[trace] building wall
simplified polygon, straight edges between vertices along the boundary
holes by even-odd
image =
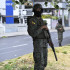
[[[6,15],[6,0],[0,0],[0,11],[2,15]],[[16,5],[14,11],[13,9],[13,14],[16,16],[20,15],[19,14],[19,5]]]
[[[6,15],[6,11],[5,13],[6,8],[5,4],[5,0],[0,0],[0,11],[1,15]]]
[[[5,1],[7,0],[0,0],[0,11],[2,15],[6,15],[6,5]],[[50,5],[50,4],[49,2],[47,7],[46,7],[44,3],[46,1],[44,0],[34,0],[35,3],[39,3],[42,4],[43,8],[50,8],[49,7],[53,8],[54,7]],[[13,16],[17,16],[18,18],[19,14],[19,5],[16,5],[14,10],[13,11]],[[21,9],[24,10],[21,15],[22,15],[22,18],[26,17],[27,16],[31,16],[27,14],[29,10],[29,13],[31,9],[27,9],[23,8]],[[30,1],[34,1],[32,0],[27,0]],[[65,14],[69,14],[67,13],[69,12],[65,13]],[[62,12],[59,13],[62,14]],[[24,16],[25,17],[23,17],[23,16]]]
[[[14,16],[18,16],[19,14],[19,5],[16,5],[14,11],[13,9],[13,14]]]
[[[5,3],[6,0],[0,0],[0,8],[6,8]]]

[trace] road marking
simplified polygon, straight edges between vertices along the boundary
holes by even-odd
[[[0,55],[4,54],[11,53],[22,50],[24,49],[18,49],[20,50],[16,50],[7,52],[0,53]]]
[[[13,50],[8,52],[9,51],[5,52],[0,53],[0,55],[11,53],[23,50],[22,48],[21,48],[17,50]],[[13,47],[16,47],[28,45],[29,44],[21,44],[23,45],[12,46]],[[16,56],[18,55],[13,55]],[[6,48],[5,47],[5,49],[6,49]],[[11,48],[11,47],[10,47],[10,48]]]
[[[16,54],[13,56],[18,56]]]
[[[27,37],[23,39],[31,38],[32,37]]]
[[[8,47],[0,49],[1,50],[10,48],[14,47],[18,47],[27,45],[29,44],[23,44],[19,45]]]
[[[18,47],[27,45],[29,44],[20,44],[22,45],[11,46],[14,47]]]

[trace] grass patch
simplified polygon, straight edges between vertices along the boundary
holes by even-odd
[[[63,51],[62,53],[67,54],[67,51]]]
[[[48,64],[46,68],[44,69],[47,70],[70,70],[70,62],[69,64],[70,60],[70,46],[69,45],[67,46],[59,47],[55,48],[56,53],[58,58],[58,61],[56,61],[52,50],[50,47],[48,50]],[[17,58],[16,58],[6,61],[0,63],[0,70],[34,70],[34,64],[33,57],[33,53],[28,54]]]
[[[7,36],[2,36],[2,38],[7,38]]]

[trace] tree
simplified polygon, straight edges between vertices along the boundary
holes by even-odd
[[[25,3],[26,2],[28,1],[26,0],[12,0],[13,4],[13,8],[16,4],[21,4],[21,5]]]
[[[27,0],[12,0],[13,4],[12,6],[15,7],[15,5],[19,4],[19,23],[22,23],[21,12],[22,12],[21,7]]]

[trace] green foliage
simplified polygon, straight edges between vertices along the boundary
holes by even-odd
[[[67,1],[67,3],[70,3],[70,1]]]
[[[18,57],[19,60],[21,57]]]
[[[59,6],[58,5],[54,5],[55,9],[59,9]]]
[[[57,2],[57,0],[54,0],[54,2]]]
[[[5,70],[12,70],[12,67],[8,64],[7,64],[4,66]]]
[[[57,4],[60,2],[56,0],[54,0],[54,4],[52,1],[51,4],[52,5],[53,5],[55,9],[59,9],[59,6]],[[47,7],[48,1],[45,1],[44,5],[45,4]]]
[[[17,4],[19,4],[19,2],[17,1],[14,2]]]
[[[15,0],[12,0],[12,2],[15,2]]]
[[[43,3],[47,6],[48,2]]]
[[[52,16],[52,19],[57,20],[59,18],[56,16]]]
[[[19,0],[19,1],[12,0],[13,3],[18,4],[23,4],[27,1],[23,0]]]
[[[8,62],[8,64],[12,64],[14,62]]]
[[[42,15],[43,20],[44,19],[48,19],[48,18],[52,19],[56,19],[57,21],[58,17],[57,16],[47,15]]]
[[[62,53],[67,54],[67,51],[63,51]]]
[[[69,12],[70,10],[70,9],[68,10]]]
[[[7,38],[7,36],[3,36],[2,38]]]
[[[22,0],[18,0],[22,3],[24,1]]]
[[[50,15],[42,15],[43,20],[44,19],[53,17]]]

